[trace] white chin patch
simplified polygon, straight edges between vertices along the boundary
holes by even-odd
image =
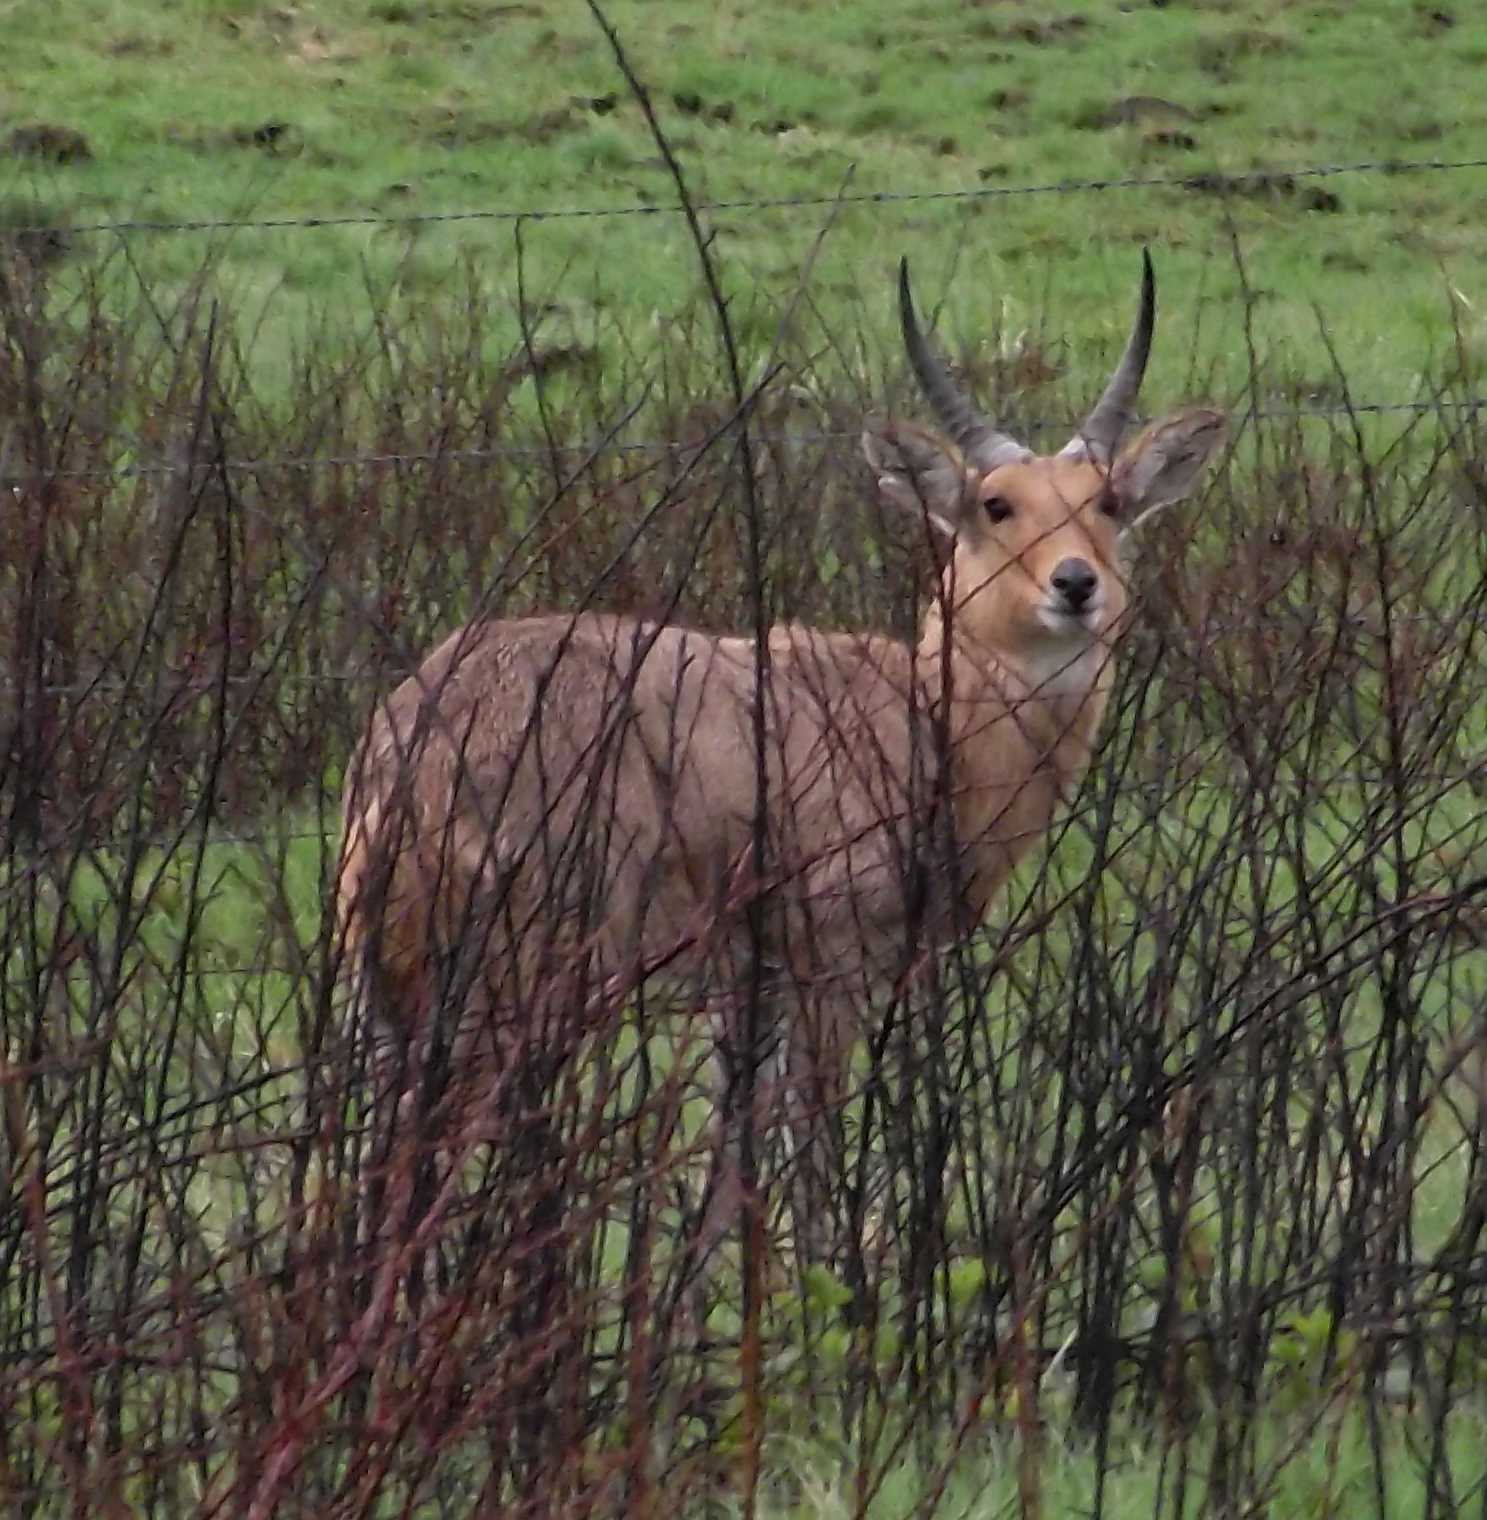
[[[1101,670],[1106,653],[1095,633],[1096,607],[1077,616],[1040,607],[1039,619],[1054,637],[1044,642],[1026,658],[1024,670],[1031,686],[1048,696],[1088,692]]]
[[[1077,614],[1040,604],[1037,610],[1038,618],[1049,632],[1069,641],[1071,645],[1078,646],[1085,644],[1093,637],[1098,616],[1101,609],[1099,602],[1092,602]]]

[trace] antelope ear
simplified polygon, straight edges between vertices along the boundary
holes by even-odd
[[[1126,533],[1154,511],[1185,498],[1227,434],[1225,413],[1211,408],[1193,408],[1152,424],[1122,452],[1111,471],[1111,483],[1119,500]]]
[[[907,423],[891,422],[882,428],[866,430],[861,438],[864,455],[877,477],[879,490],[885,500],[906,511],[926,513],[934,527],[953,537],[965,523],[972,476],[958,447],[936,434]]]

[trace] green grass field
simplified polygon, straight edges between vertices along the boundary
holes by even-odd
[[[1197,384],[1229,397],[1249,376],[1231,228],[1246,259],[1255,332],[1267,370],[1327,399],[1335,387],[1316,329],[1325,320],[1356,395],[1371,400],[1410,399],[1422,374],[1452,352],[1458,322],[1475,365],[1483,343],[1484,170],[1314,178],[1219,195],[1221,177],[1309,164],[1481,158],[1487,123],[1480,73],[1487,56],[1487,19],[1466,5],[1438,11],[1404,0],[1308,5],[1259,0],[1153,6],[988,4],[717,5],[618,0],[609,12],[655,100],[697,197],[707,202],[930,191],[960,198],[846,206],[835,219],[811,286],[826,327],[889,331],[892,267],[909,251],[928,299],[948,298],[947,328],[957,340],[1034,330],[1076,378],[1107,356],[1128,321],[1138,241],[1157,247],[1166,315],[1149,388],[1154,402]],[[364,276],[391,277],[435,302],[461,255],[470,255],[503,299],[515,293],[512,219],[403,224],[398,217],[674,205],[674,191],[598,28],[582,3],[414,0],[265,4],[236,0],[107,0],[79,27],[73,6],[17,6],[6,17],[9,64],[0,92],[0,220],[12,224],[341,217],[391,218],[363,226],[209,234],[223,251],[227,284],[250,314],[269,313],[256,339],[265,354],[289,349],[311,309],[353,324],[365,314]],[[530,300],[550,306],[547,331],[591,341],[619,329],[633,342],[694,298],[696,263],[677,216],[557,219],[524,224]],[[746,333],[762,345],[829,212],[821,204],[710,215]],[[161,288],[198,267],[206,233],[131,236],[131,256]],[[1198,177],[1202,186],[985,197],[980,191],[1128,177]]]

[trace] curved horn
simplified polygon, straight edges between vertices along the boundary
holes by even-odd
[[[1120,361],[1102,396],[1062,453],[1066,455],[1085,455],[1104,465],[1112,463],[1122,435],[1133,419],[1135,404],[1145,371],[1154,327],[1155,307],[1154,275],[1148,249],[1142,248],[1143,267],[1140,304],[1136,320]]]
[[[958,446],[980,469],[989,470],[1014,458],[1023,458],[1028,452],[1011,437],[997,430],[975,407],[970,399],[956,387],[945,368],[933,353],[917,322],[910,286],[907,259],[900,261],[899,286],[900,316],[904,343],[912,366],[926,397]]]

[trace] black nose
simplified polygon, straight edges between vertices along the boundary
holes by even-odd
[[[1052,586],[1059,592],[1070,609],[1077,612],[1083,609],[1094,593],[1097,583],[1096,573],[1084,559],[1068,558],[1058,564],[1051,577]]]

